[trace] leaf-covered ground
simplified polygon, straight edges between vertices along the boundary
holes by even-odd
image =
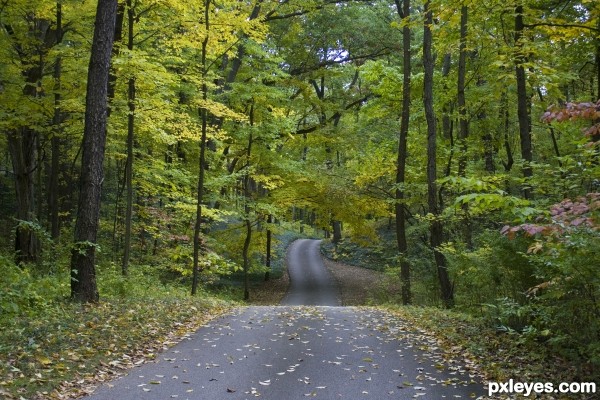
[[[86,306],[67,303],[52,308],[48,307],[44,316],[33,319],[23,317],[14,319],[9,326],[4,326],[0,333],[0,398],[11,400],[63,399],[76,398],[91,391],[101,382],[112,379],[133,366],[154,358],[157,353],[173,344],[213,318],[230,309],[227,303],[207,298],[174,298],[167,299],[118,299],[106,300],[98,305]]]

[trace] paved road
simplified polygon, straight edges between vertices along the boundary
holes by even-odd
[[[156,361],[131,370],[130,375],[100,388],[87,400],[133,400],[178,399],[187,400],[256,399],[280,400],[314,398],[329,400],[338,399],[451,399],[483,394],[483,386],[471,382],[468,372],[459,364],[445,362],[435,341],[414,330],[403,321],[379,310],[323,306],[289,305],[268,307],[245,307],[215,320],[171,349],[159,355]],[[321,275],[308,260],[317,260],[318,242],[301,240],[292,246],[288,255],[293,282],[304,281],[297,269],[311,269],[310,277]],[[330,297],[308,284],[309,302],[322,297],[328,302],[337,296]],[[298,289],[292,290],[285,300],[288,304],[297,304],[301,297]],[[334,293],[336,287],[325,285]]]
[[[287,258],[288,270],[290,278],[290,286],[287,294],[283,300],[281,305],[308,305],[331,306],[341,306],[339,292],[334,279],[324,266],[320,252],[320,241],[316,240],[300,239],[293,242],[288,251]]]

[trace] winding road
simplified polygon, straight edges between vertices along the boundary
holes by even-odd
[[[289,247],[287,259],[290,278],[290,288],[281,306],[257,307],[244,307],[217,319],[158,356],[156,360],[131,370],[127,376],[99,387],[87,400],[132,400],[177,399],[188,400],[255,399],[282,400],[312,398],[331,400],[336,399],[439,399],[472,398],[483,394],[483,386],[475,382],[464,365],[445,360],[436,341],[384,311],[366,308],[339,307],[339,297],[335,282],[323,265],[319,250],[319,240],[298,240]]]

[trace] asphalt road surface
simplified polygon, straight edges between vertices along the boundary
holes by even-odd
[[[156,360],[131,370],[128,376],[101,386],[87,400],[132,400],[179,399],[186,400],[257,399],[280,400],[313,398],[330,400],[339,399],[468,399],[483,394],[483,385],[475,383],[464,365],[444,359],[435,341],[385,312],[368,308],[330,307],[338,303],[337,291],[331,277],[326,274],[320,260],[318,240],[294,242],[288,253],[291,287],[284,306],[245,307],[213,321],[172,348],[159,355]]]
[[[288,271],[290,278],[290,284],[287,294],[282,301],[282,305],[307,305],[330,306],[341,306],[340,302],[339,291],[333,278],[329,272],[324,266],[320,252],[320,240],[299,239],[292,243],[288,250],[287,259]]]

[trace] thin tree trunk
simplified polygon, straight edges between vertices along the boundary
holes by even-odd
[[[193,262],[193,278],[191,295],[196,295],[198,286],[200,273],[199,260],[201,244],[201,238],[202,204],[204,195],[205,163],[207,142],[208,114],[208,110],[204,107],[200,109],[201,119],[201,132],[199,166],[199,174],[197,192],[197,198],[196,217],[194,233]],[[206,35],[202,43],[201,55],[202,77],[202,97],[205,102],[208,98],[208,87],[207,82],[208,76],[207,49],[210,29],[209,10],[211,0],[204,0],[204,22],[206,31]]]
[[[458,162],[458,175],[464,178],[466,175],[468,143],[467,142],[469,134],[469,123],[468,119],[465,93],[467,49],[468,11],[468,7],[463,4],[461,8],[460,35],[457,88],[457,102],[459,117],[459,122],[458,137],[460,150],[460,154]],[[472,249],[472,225],[469,214],[469,204],[462,204],[462,210],[464,214],[464,222],[462,225],[462,234],[467,248]]]
[[[245,215],[244,219],[246,228],[246,235],[243,248],[243,260],[244,282],[244,300],[248,301],[250,297],[249,290],[249,271],[250,265],[249,250],[252,234],[252,227],[250,217],[250,208],[249,203],[251,194],[250,181],[251,156],[252,152],[253,136],[252,130],[250,130],[248,141],[247,156],[247,162],[245,168],[245,173],[243,182],[244,198],[244,211]],[[250,110],[250,127],[253,128],[254,124],[254,106],[252,103]]]
[[[107,117],[107,92],[109,72],[114,36],[116,18],[117,0],[99,0],[97,10],[92,49],[88,72],[85,121],[83,140],[83,151],[81,165],[80,191],[71,262],[71,298],[83,302],[99,302],[99,294],[97,288],[95,273],[95,264],[96,242],[99,225],[101,190],[103,179],[103,165],[105,149]]]
[[[560,167],[562,167],[562,163],[560,159],[561,156],[554,128],[550,125],[549,126],[549,130],[553,146],[553,149],[557,158],[558,163]],[[544,96],[541,89],[538,86],[537,91],[539,98],[542,103],[544,102]]]
[[[266,260],[265,264],[266,270],[264,278],[265,281],[269,281],[270,279],[272,255],[271,256],[272,248],[272,232],[271,225],[273,222],[273,215],[269,214],[267,219],[266,242]]]
[[[59,204],[59,185],[60,163],[61,158],[60,149],[60,136],[62,132],[61,124],[63,119],[61,107],[61,92],[62,58],[59,54],[55,60],[54,73],[55,86],[54,101],[54,110],[53,123],[54,131],[51,140],[51,163],[48,193],[48,214],[50,225],[51,238],[56,241],[60,235]],[[60,1],[56,3],[56,45],[62,44],[63,31],[62,24],[62,4]]]
[[[440,287],[442,301],[446,307],[452,307],[454,302],[453,289],[448,273],[446,260],[443,254],[439,251],[439,247],[443,242],[443,227],[439,217],[439,210],[437,200],[437,166],[436,157],[437,153],[435,117],[433,105],[433,84],[434,62],[432,52],[432,36],[431,27],[433,24],[433,18],[429,0],[426,0],[424,8],[425,17],[424,24],[423,49],[424,81],[424,89],[423,100],[427,125],[427,157],[428,201],[429,212],[433,215],[433,219],[430,230],[430,243],[434,252],[435,261]]]
[[[128,78],[128,131],[126,147],[127,147],[127,156],[125,170],[126,204],[125,226],[124,245],[124,251],[122,263],[122,274],[127,276],[129,265],[131,246],[132,217],[133,211],[133,184],[132,180],[133,174],[133,162],[134,158],[133,153],[134,142],[135,120],[136,83],[134,77]],[[128,20],[128,50],[132,52],[134,45],[134,31],[135,15],[131,0],[127,0]]]
[[[509,138],[510,129],[510,116],[508,104],[508,97],[506,92],[503,92],[501,99],[500,118],[503,122],[502,127],[503,128],[504,146],[507,156],[507,161],[502,161],[504,168],[505,172],[509,172],[511,170],[514,163],[514,158],[513,156]]]
[[[407,144],[410,116],[411,92],[411,31],[409,22],[410,16],[410,0],[403,0],[401,8],[400,0],[395,0],[397,11],[400,17],[405,20],[402,33],[403,53],[403,74],[402,107],[400,123],[400,130],[398,140],[396,175],[395,206],[396,238],[398,250],[400,258],[400,269],[401,291],[402,303],[406,305],[411,303],[411,283],[410,279],[411,271],[407,256],[408,250],[408,245],[406,235],[406,210],[404,202],[405,196],[404,186],[406,178]]]
[[[125,4],[122,0],[118,0],[116,20],[114,31],[113,47],[111,51],[112,53],[112,57],[114,58],[119,55],[120,49],[119,44],[121,43],[123,36],[123,29],[125,10]],[[109,72],[108,89],[108,95],[107,93],[108,101],[108,117],[110,117],[112,109],[112,103],[115,96],[116,85],[118,76],[112,68]]]
[[[517,93],[518,113],[519,131],[521,147],[521,156],[525,164],[522,171],[524,176],[527,180],[533,176],[533,171],[531,165],[533,160],[530,111],[530,102],[528,99],[526,75],[524,65],[526,59],[523,47],[524,18],[523,16],[524,10],[522,5],[518,5],[515,10],[515,48],[516,54],[515,59],[516,65],[515,69],[516,73]],[[524,198],[529,199],[532,197],[530,183],[526,182],[523,192]]]
[[[457,102],[459,118],[459,124],[458,137],[460,149],[460,155],[458,163],[458,175],[464,178],[467,164],[467,151],[468,149],[467,140],[469,133],[469,123],[467,113],[465,92],[466,70],[467,48],[467,34],[468,12],[468,7],[464,4],[461,8],[460,35],[458,70],[457,95]]]

